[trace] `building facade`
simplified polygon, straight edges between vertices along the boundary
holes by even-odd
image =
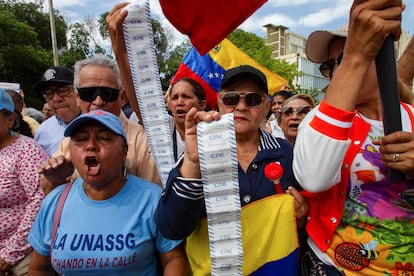
[[[319,71],[319,64],[316,64],[307,59],[305,52],[306,38],[293,32],[288,31],[288,27],[280,25],[267,24],[262,27],[266,28],[266,45],[272,47],[272,57],[278,59],[282,59],[291,64],[296,62],[299,74],[293,81],[293,84],[303,92],[311,94],[315,96],[316,100],[320,100],[323,95],[324,90],[329,83],[329,79],[322,76]],[[397,59],[400,57],[409,41],[411,37],[408,33],[403,32],[399,41],[395,43],[396,55]],[[341,27],[341,29],[348,27],[346,25]]]

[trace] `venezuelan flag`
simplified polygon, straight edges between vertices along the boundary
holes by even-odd
[[[216,108],[218,93],[223,75],[226,70],[241,65],[250,65],[262,71],[267,77],[269,91],[272,93],[281,89],[280,88],[288,82],[285,79],[261,65],[237,47],[228,39],[224,39],[220,44],[215,47],[204,56],[200,55],[194,47],[189,52],[184,58],[177,71],[171,83],[173,84],[177,80],[184,77],[192,78],[200,83],[206,92],[206,100],[210,107]]]
[[[299,248],[294,205],[294,197],[284,194],[278,194],[260,200],[247,205],[242,208],[241,215],[243,254],[243,275],[252,275],[256,276],[267,275],[298,275],[299,265]],[[193,275],[202,276],[211,274],[211,264],[207,224],[207,219],[202,219],[201,223],[191,235],[187,238],[186,249]]]

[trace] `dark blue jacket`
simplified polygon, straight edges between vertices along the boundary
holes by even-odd
[[[178,169],[174,168],[170,173],[167,183],[166,188],[163,192],[155,214],[155,220],[158,228],[164,236],[170,239],[184,239],[191,234],[198,224],[201,217],[206,217],[206,213],[201,179],[190,179],[182,178]],[[284,173],[280,181],[284,190],[293,185],[296,189],[302,190],[293,176],[292,165],[293,149],[291,144],[284,139],[276,138],[264,131],[260,129],[260,141],[258,153],[249,166],[245,173],[239,164],[238,171],[240,194],[240,200],[242,206],[276,193],[274,183],[266,178],[264,174],[264,169],[267,164],[271,162],[280,162],[284,170]]]

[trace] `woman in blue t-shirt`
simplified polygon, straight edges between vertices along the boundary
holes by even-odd
[[[185,254],[180,241],[169,240],[160,234],[155,224],[153,216],[161,193],[160,187],[152,183],[126,173],[124,164],[126,159],[127,149],[126,137],[122,126],[118,118],[112,114],[101,110],[95,110],[80,116],[68,125],[64,134],[71,137],[70,150],[73,165],[81,175],[73,184],[65,201],[56,235],[51,235],[54,224],[54,215],[58,205],[59,198],[65,185],[56,188],[45,198],[29,236],[29,241],[35,250],[29,268],[31,275],[46,275],[54,270],[64,275],[101,275],[105,274],[140,275],[158,275],[157,256],[158,253],[165,273],[172,272],[176,275],[185,275],[187,270]]]

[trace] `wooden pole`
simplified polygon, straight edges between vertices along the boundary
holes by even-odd
[[[50,24],[51,36],[52,48],[54,64],[56,66],[60,65],[59,64],[58,59],[57,48],[57,44],[56,33],[55,22],[53,4],[53,0],[49,0],[49,8]]]

